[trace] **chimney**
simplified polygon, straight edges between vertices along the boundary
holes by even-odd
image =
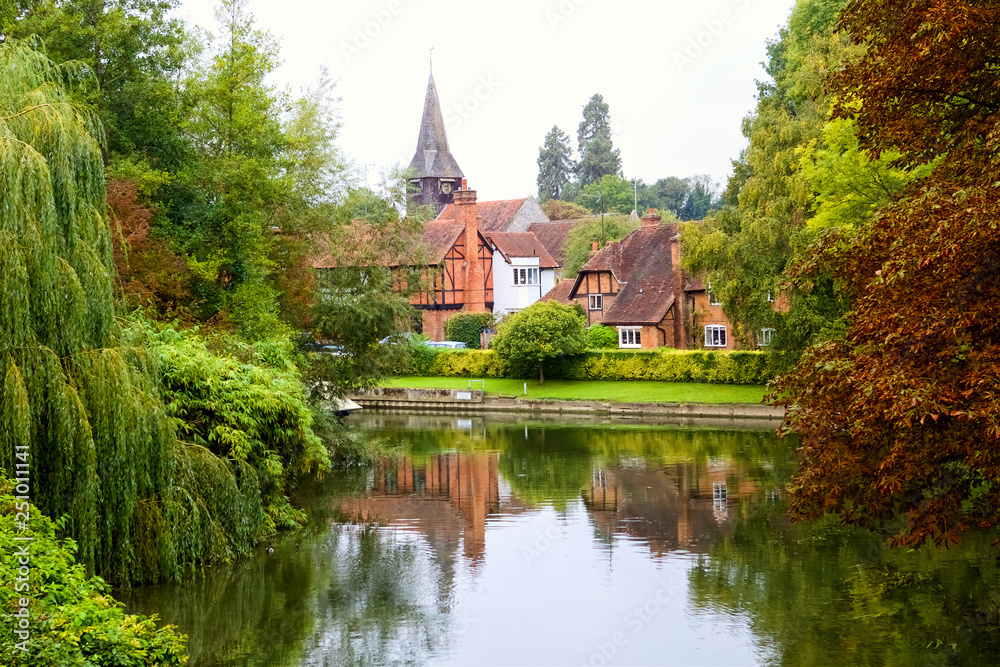
[[[477,191],[467,189],[467,181],[463,178],[462,189],[453,193],[456,213],[455,217],[456,221],[465,227],[465,251],[464,292],[465,312],[485,312],[485,274],[479,254],[480,250],[477,208]]]
[[[592,251],[596,252],[599,248],[599,244],[597,240],[593,241],[592,242]]]
[[[644,227],[654,226],[659,225],[662,219],[659,215],[656,214],[653,208],[649,208],[647,214],[641,218],[641,225]]]

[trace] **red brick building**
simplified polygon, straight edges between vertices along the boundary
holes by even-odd
[[[651,211],[642,220],[641,226],[621,241],[608,244],[593,254],[576,277],[564,280],[544,297],[566,303],[577,303],[584,309],[588,326],[600,323],[617,329],[620,348],[647,349],[666,348],[735,350],[730,324],[722,311],[721,304],[715,303],[705,285],[689,278],[680,266],[681,250],[677,223],[661,224],[661,219]]]

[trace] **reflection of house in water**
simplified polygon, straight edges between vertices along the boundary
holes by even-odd
[[[647,544],[651,551],[659,555],[678,549],[706,553],[714,537],[729,530],[729,505],[756,494],[757,486],[736,464],[712,462],[707,465],[689,462],[678,462],[662,468],[647,468],[644,464],[594,469],[591,488],[584,491],[583,498],[599,537],[609,543],[616,534],[624,533]]]
[[[497,452],[441,453],[428,457],[425,462],[415,465],[411,457],[399,457],[394,463],[376,467],[372,487],[366,496],[342,499],[340,511],[357,520],[385,523],[421,534],[426,540],[443,575],[443,584],[447,589],[453,577],[459,546],[473,567],[482,562],[485,551],[486,517],[500,512],[509,513],[520,511],[519,502],[507,493],[501,495]]]

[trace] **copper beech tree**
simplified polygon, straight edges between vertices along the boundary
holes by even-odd
[[[947,0],[853,0],[841,15],[841,27],[867,51],[832,77],[832,86],[841,96],[840,117],[855,116],[862,145],[873,157],[890,150],[901,152],[900,164],[911,166],[939,159],[929,177],[913,182],[880,211],[873,223],[843,235],[829,235],[797,269],[802,281],[817,267],[833,268],[852,305],[846,338],[809,348],[794,371],[778,381],[775,396],[788,407],[785,427],[802,433],[802,464],[792,488],[792,511],[807,518],[834,511],[846,521],[880,531],[896,546],[956,542],[963,530],[995,528],[1000,520],[1000,116],[1000,2]]]

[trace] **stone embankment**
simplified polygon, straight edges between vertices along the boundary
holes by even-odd
[[[371,391],[352,395],[348,397],[365,408],[383,410],[473,412],[559,413],[569,415],[596,415],[649,417],[653,416],[737,420],[761,420],[774,421],[775,427],[785,414],[783,408],[757,404],[648,403],[542,399],[519,397],[487,396],[483,390],[386,388],[377,388]]]

